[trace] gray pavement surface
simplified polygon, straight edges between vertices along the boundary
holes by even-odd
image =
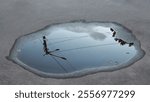
[[[0,0],[0,84],[61,84],[59,85],[68,84],[110,84],[116,85],[117,84],[121,85],[128,84],[150,84],[150,5],[150,0]],[[40,29],[49,24],[67,22],[75,20],[79,20],[84,19],[87,21],[113,21],[121,24],[132,30],[137,39],[140,40],[142,49],[146,52],[145,56],[140,60],[127,68],[111,72],[100,72],[76,78],[59,79],[49,78],[43,78],[36,75],[24,69],[18,65],[6,59],[9,54],[9,52],[13,45],[16,39],[21,36],[32,32]]]

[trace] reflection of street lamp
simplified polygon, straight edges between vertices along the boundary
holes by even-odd
[[[68,60],[64,57],[63,57],[52,54],[54,52],[59,50],[61,49],[56,49],[52,51],[49,51],[48,47],[47,46],[47,41],[46,36],[43,36],[43,49],[45,53],[44,56],[47,55],[49,55],[60,58],[64,60]]]
[[[46,37],[44,35],[43,38],[43,47],[44,45],[43,49],[45,53],[45,55],[49,54],[49,50],[48,52],[49,49],[47,47]]]

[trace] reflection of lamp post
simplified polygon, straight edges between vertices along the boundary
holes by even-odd
[[[49,54],[49,50],[48,52],[49,48],[48,50],[47,45],[46,38],[47,37],[43,36],[43,47],[44,45],[43,49],[46,55]]]
[[[52,51],[49,51],[48,46],[47,48],[47,43],[46,39],[47,41],[46,36],[43,36],[43,49],[45,53],[44,55],[49,55],[60,58],[64,60],[68,60],[64,57],[63,57],[52,54],[54,52],[59,50],[61,49],[56,49]]]

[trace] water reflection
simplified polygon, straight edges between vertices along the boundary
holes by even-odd
[[[122,40],[124,39],[119,38],[115,38],[113,39],[121,45],[123,45],[128,44],[129,46],[130,47],[134,45],[134,43],[133,42],[129,42]],[[115,37],[116,35],[116,31],[112,28],[110,28],[110,30],[112,33],[112,37]]]
[[[128,65],[136,61],[137,61],[136,56],[140,55],[142,51],[139,46],[137,41],[130,31],[120,25],[113,23],[90,23],[76,22],[71,23],[67,23],[54,25],[46,28],[40,31],[21,37],[17,42],[13,48],[10,55],[11,59],[22,66],[34,72],[39,74],[39,70],[43,75],[52,74],[58,74],[56,75],[64,74],[68,74],[74,72],[82,72],[87,69],[93,69],[98,68],[97,70],[107,71],[110,70],[123,68],[122,66]]]
[[[99,33],[94,33],[89,35],[92,37],[94,38],[92,39],[99,40],[103,40],[107,37],[103,34]]]

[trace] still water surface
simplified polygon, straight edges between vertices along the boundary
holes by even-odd
[[[50,73],[57,73],[55,74],[63,73],[67,73],[82,70],[89,68],[91,69],[97,67],[101,68],[110,67],[120,65],[126,63],[136,56],[137,52],[137,48],[136,50],[135,45],[129,46],[129,42],[134,44],[135,39],[129,31],[124,28],[114,24],[106,23],[84,23],[80,22],[80,23],[76,22],[78,23],[72,23],[60,24],[52,26],[49,27],[42,31],[34,33],[38,37],[35,37],[35,39],[32,35],[30,39],[28,34],[28,38],[22,45],[17,48],[17,56],[16,56],[20,61],[29,66],[43,72]],[[47,37],[46,38],[47,47],[49,51],[55,51],[50,53],[53,55],[46,54],[45,56],[43,41],[44,43],[43,36]],[[126,43],[124,44],[120,44],[120,42],[115,39],[120,39]],[[60,57],[66,58],[66,60],[59,58]],[[109,28],[113,28],[114,31],[113,31]],[[117,33],[113,36],[114,32]]]

